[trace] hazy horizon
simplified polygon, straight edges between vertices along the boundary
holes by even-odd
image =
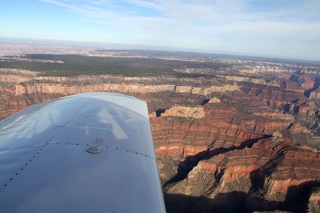
[[[48,41],[55,44],[73,45],[77,44],[88,46],[94,44],[123,49],[144,49],[178,51],[185,51],[222,54],[241,55],[319,61],[320,49],[320,17],[319,12],[320,2],[315,0],[285,0],[281,1],[271,0],[267,1],[259,0],[207,0],[199,1],[191,0],[187,1],[131,0],[114,1],[101,0],[97,1],[71,0],[14,0],[3,2],[0,9],[1,15],[0,26],[3,30],[1,35],[0,42],[31,41]]]
[[[188,49],[164,47],[155,46],[124,44],[116,44],[93,42],[87,42],[65,41],[54,40],[28,39],[18,39],[4,38],[0,37],[0,44],[25,45],[36,45],[53,46],[51,47],[57,46],[61,46],[77,48],[99,49],[112,50],[120,50],[153,51],[174,52],[202,54],[223,55],[227,56],[242,57],[250,57],[270,59],[277,59],[306,61],[315,62],[320,62],[320,60],[305,59],[285,57],[279,57],[271,55],[247,54],[239,52],[228,52],[224,51],[216,52],[208,52],[196,50]]]

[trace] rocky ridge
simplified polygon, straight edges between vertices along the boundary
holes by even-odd
[[[237,212],[270,211],[277,210],[299,212],[310,211],[316,213],[319,209],[319,188],[320,170],[319,163],[320,134],[317,96],[311,95],[318,91],[318,77],[313,74],[286,72],[247,72],[249,76],[223,74],[211,79],[191,78],[178,79],[170,76],[135,78],[133,77],[109,76],[44,77],[24,72],[6,70],[0,74],[1,94],[0,106],[2,118],[22,109],[29,105],[76,93],[98,91],[119,92],[135,96],[148,102],[152,130],[160,175],[164,188],[167,212],[194,212],[209,211],[228,212],[237,210]]]

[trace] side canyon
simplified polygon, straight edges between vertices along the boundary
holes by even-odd
[[[257,212],[261,211],[320,212],[320,87],[320,68],[303,68],[294,66],[293,68],[244,67],[227,71],[222,70],[194,68],[174,70],[180,73],[201,72],[200,76],[195,77],[167,75],[131,77],[107,74],[103,75],[79,75],[66,77],[44,76],[38,71],[7,68],[0,68],[0,119],[4,119],[30,105],[48,101],[71,94],[90,92],[116,92],[134,96],[147,102],[161,182],[162,182],[167,212]]]

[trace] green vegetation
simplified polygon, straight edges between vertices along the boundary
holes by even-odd
[[[42,76],[64,76],[87,75],[91,75],[108,74],[128,76],[148,76],[169,75],[173,75],[179,77],[204,77],[208,75],[197,74],[179,73],[174,71],[175,68],[184,68],[188,67],[197,68],[217,68],[228,67],[228,64],[213,62],[190,62],[175,60],[166,60],[151,58],[139,58],[95,57],[76,55],[61,55],[39,54],[30,54],[23,57],[31,61],[12,60],[10,61],[0,61],[0,68],[15,68],[43,72]],[[47,60],[62,61],[65,63],[54,63],[38,61],[37,60]],[[31,60],[36,59],[35,62]]]

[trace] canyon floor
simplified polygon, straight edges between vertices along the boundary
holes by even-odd
[[[319,123],[320,97],[320,62],[313,62],[233,56],[155,52],[121,51],[88,51],[84,53],[81,49],[81,55],[52,55],[48,54],[4,56],[0,56],[0,119],[3,119],[33,104],[41,103],[72,94],[97,91],[122,93],[134,96],[147,102],[161,182],[162,182],[167,212],[254,212],[273,211],[296,212],[320,212],[320,127]]]

